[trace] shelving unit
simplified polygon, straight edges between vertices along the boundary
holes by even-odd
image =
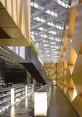
[[[15,103],[19,101],[20,100],[25,97],[25,86],[21,87],[19,87],[15,88],[15,97],[14,101]]]
[[[34,88],[32,84],[28,85],[27,86],[27,95],[30,95],[30,93],[33,93],[33,88]]]
[[[0,94],[0,112],[4,111],[6,109],[10,106],[11,102],[11,89],[1,89]]]
[[[15,86],[11,88],[7,89],[6,88],[2,89],[1,87],[0,92],[0,113],[4,111],[4,110],[9,108],[11,106],[20,101],[21,101],[21,99],[25,98],[27,92],[27,96],[33,93],[33,85],[31,84],[29,85],[25,85],[27,86],[23,85]],[[12,90],[13,88],[13,94],[12,93],[11,89]],[[13,99],[13,104],[11,104],[11,103]],[[11,96],[13,95],[13,97]]]

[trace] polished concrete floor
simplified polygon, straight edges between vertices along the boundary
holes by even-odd
[[[47,117],[80,117],[73,108],[70,104],[70,102],[69,104],[66,98],[62,92],[58,87],[54,86],[53,86],[51,95],[50,104],[48,111],[48,113]]]
[[[50,103],[47,115],[47,117],[80,117],[76,112],[71,106],[68,102],[63,94],[60,89],[55,86],[53,86],[52,89]],[[0,116],[1,117],[34,117],[33,112],[33,100],[32,96],[29,97],[23,100],[18,104],[17,104],[7,111],[1,115]]]

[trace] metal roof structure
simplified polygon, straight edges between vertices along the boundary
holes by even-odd
[[[68,0],[61,0],[63,1],[59,0],[31,0],[31,15],[32,13],[31,20],[31,34],[32,40],[35,45],[36,49],[39,53],[41,59],[44,63],[47,62],[58,62],[61,57],[60,52],[61,49],[63,45],[63,39],[65,32],[65,24],[67,19],[68,21],[69,15],[68,10],[69,6],[68,4]]]

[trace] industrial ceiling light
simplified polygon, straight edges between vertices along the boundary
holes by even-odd
[[[43,29],[44,31],[43,27],[38,27],[40,28],[36,28],[42,31]]]
[[[58,42],[61,42],[61,39],[56,38],[55,40]]]
[[[54,31],[49,31],[49,33],[57,35],[55,34],[58,34]]]
[[[45,23],[45,20],[41,18],[37,17],[33,18],[33,19],[40,22]]]
[[[53,16],[57,17],[57,13],[52,12],[54,11],[48,10],[44,12],[46,13]]]
[[[33,30],[31,33],[31,34],[35,34]]]
[[[52,37],[47,38],[53,40],[55,39]]]
[[[50,26],[54,27],[60,30],[63,30],[64,26],[55,25],[54,23],[50,22],[46,23]]]
[[[62,30],[63,30],[64,26],[55,25],[56,28]]]
[[[56,49],[57,49],[61,48],[58,46],[53,47]]]
[[[31,6],[37,9],[43,10],[43,7],[42,7],[36,3],[35,2],[31,2]]]
[[[47,44],[42,45],[45,47],[49,45]]]
[[[69,6],[69,5],[60,0],[56,0],[59,2],[57,3],[66,8],[70,7]]]
[[[31,6],[35,7],[33,8],[42,9],[43,11],[44,8],[37,4],[38,3],[32,2],[31,1]],[[55,12],[48,10],[44,12],[46,13],[53,16],[57,17],[57,13],[53,13]]]
[[[43,34],[39,36],[42,37],[47,38],[47,35]]]
[[[44,38],[47,38],[47,35],[44,35]]]
[[[49,43],[53,45],[54,44],[55,45],[57,43],[53,42],[51,42]]]
[[[47,44],[47,41],[45,40],[43,40],[44,44],[46,42]]]

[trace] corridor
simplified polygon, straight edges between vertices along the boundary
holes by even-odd
[[[71,105],[72,104],[69,104],[66,98],[62,92],[57,86],[53,86],[52,88],[50,100],[49,105],[48,111],[47,113],[47,117],[80,117],[76,112]],[[32,95],[28,97],[23,100],[19,103],[18,103],[14,106],[12,106],[8,111],[6,110],[2,115],[1,113],[0,117],[34,117],[33,112],[33,97]]]

